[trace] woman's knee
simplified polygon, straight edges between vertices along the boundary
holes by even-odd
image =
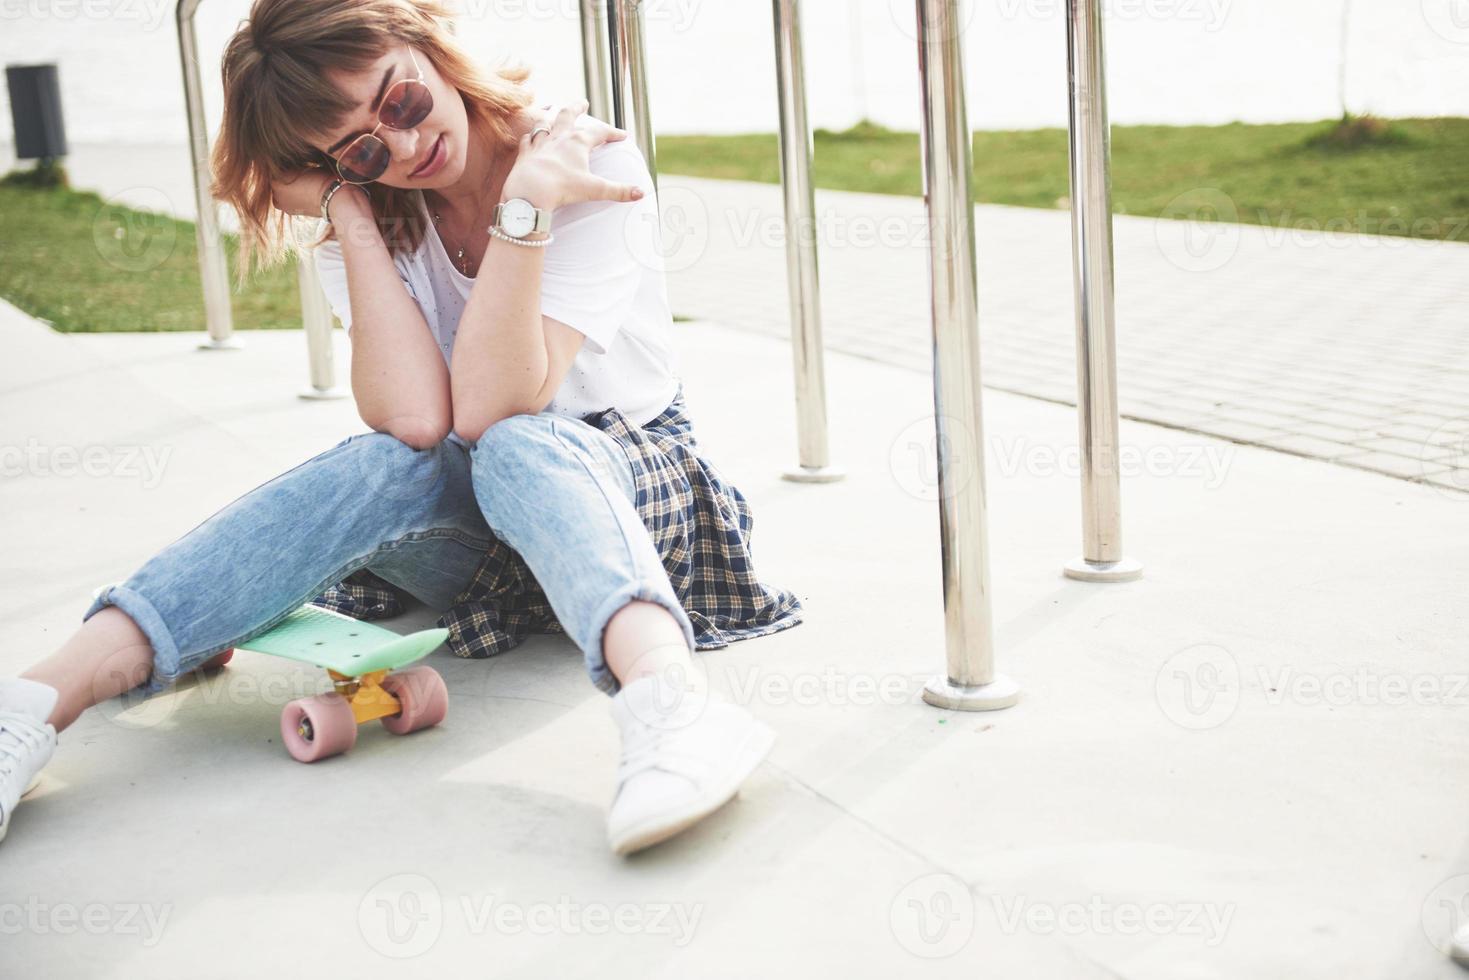
[[[543,412],[538,414],[516,414],[498,421],[485,430],[473,446],[472,453],[473,468],[477,479],[492,473],[505,474],[523,474],[539,459],[544,459],[547,453],[556,451],[559,444],[553,430],[555,419],[552,414]]]
[[[533,415],[519,414],[498,421],[483,433],[471,452],[472,479],[483,510],[500,496],[495,487],[514,486],[519,495],[535,496],[539,486],[562,500],[581,489],[588,500],[603,501],[608,494],[625,496],[630,502],[636,503],[635,479],[626,453],[609,435],[583,422],[546,412]],[[591,483],[599,484],[600,491],[592,490]]]
[[[428,448],[416,448],[389,434],[376,431],[353,436],[340,447],[343,461],[349,469],[348,478],[357,480],[364,490],[389,492],[400,498],[406,495],[416,496],[431,491],[448,477],[454,454],[464,454],[463,448],[446,439]]]

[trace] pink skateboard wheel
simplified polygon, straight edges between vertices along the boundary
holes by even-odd
[[[382,682],[382,687],[400,701],[401,709],[398,714],[381,719],[383,726],[392,733],[402,735],[438,725],[446,717],[448,705],[448,692],[442,677],[432,667],[418,666],[407,670],[387,675]]]
[[[310,763],[346,752],[354,746],[357,735],[357,723],[350,704],[341,694],[331,693],[290,702],[281,714],[281,732],[284,743],[291,756],[301,762]]]

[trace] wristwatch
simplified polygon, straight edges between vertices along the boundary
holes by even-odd
[[[498,231],[514,239],[523,239],[532,234],[549,232],[551,227],[552,210],[535,207],[531,202],[523,198],[512,198],[495,205],[490,232]]]

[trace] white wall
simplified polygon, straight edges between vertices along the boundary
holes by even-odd
[[[1111,114],[1116,123],[1208,123],[1318,119],[1338,115],[1342,0],[1107,0]],[[74,141],[173,142],[185,136],[172,0],[0,0],[0,59],[7,63],[60,62],[69,137]],[[773,131],[776,125],[770,4],[764,0],[646,0],[654,86],[654,122],[660,133]],[[1469,0],[1350,0],[1345,97],[1350,109],[1389,115],[1469,115]],[[814,125],[842,128],[864,115],[895,128],[916,129],[919,110],[912,0],[806,0],[804,15],[810,100]],[[1065,125],[1064,0],[969,0],[964,21],[971,119],[975,128],[1024,128]],[[550,101],[581,94],[576,0],[461,0],[460,36],[491,60],[511,53],[533,64],[540,96]],[[204,0],[199,17],[213,120],[219,111],[217,53],[249,5],[241,0]],[[0,116],[0,137],[9,140],[8,103]]]

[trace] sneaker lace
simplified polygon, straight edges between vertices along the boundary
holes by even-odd
[[[644,723],[625,737],[625,750],[618,769],[619,784],[633,776],[652,770],[656,770],[693,779],[700,778],[704,769],[702,758],[695,752],[682,749],[683,741],[680,737],[684,727],[667,728]]]
[[[668,735],[667,731],[643,724],[634,737],[628,739],[632,744],[631,748],[624,753],[619,769],[619,776],[624,779],[630,776],[656,767]]]
[[[0,711],[0,773],[7,776],[14,772],[19,761],[27,754],[40,748],[44,741],[44,732],[29,716],[14,712]]]

